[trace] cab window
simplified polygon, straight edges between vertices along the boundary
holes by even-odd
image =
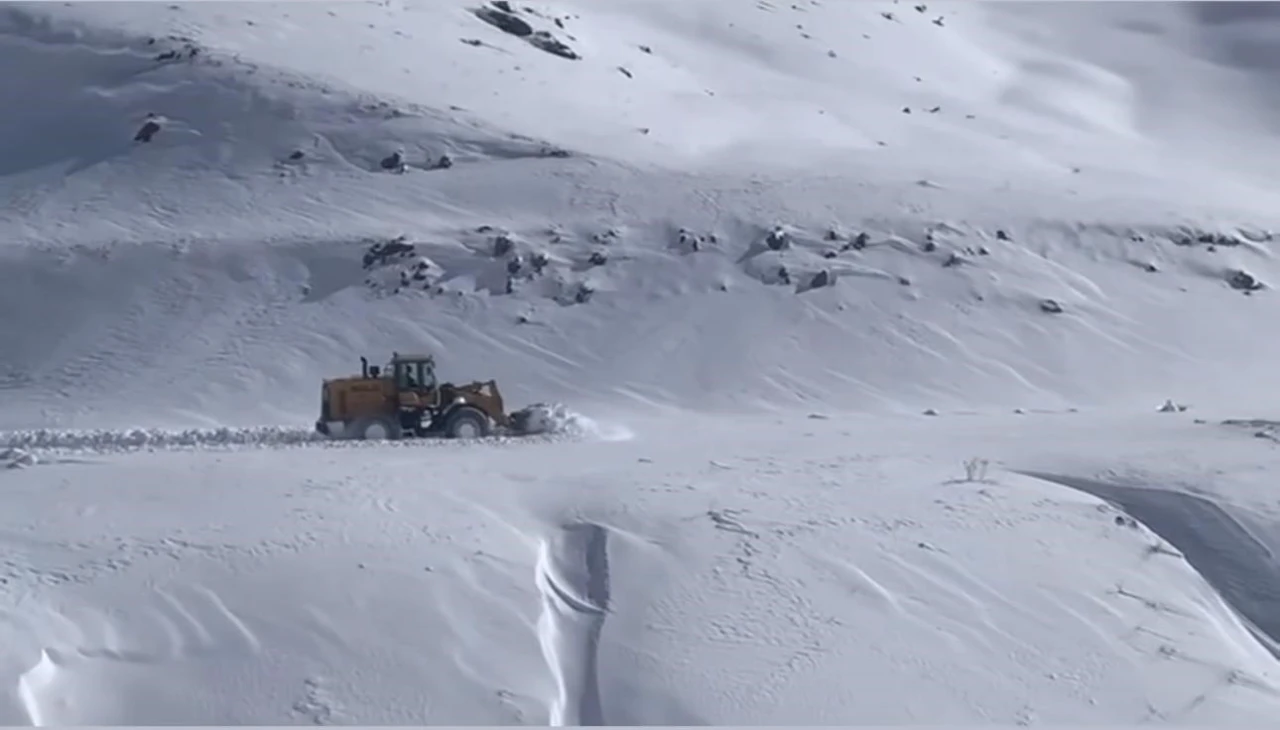
[[[432,364],[427,362],[419,363],[418,380],[421,388],[434,388],[436,385],[436,380],[434,372],[434,368]]]
[[[398,389],[409,390],[428,389],[435,386],[435,378],[433,368],[429,363],[421,362],[406,362],[397,364],[396,375]]]

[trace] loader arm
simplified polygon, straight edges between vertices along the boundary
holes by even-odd
[[[465,394],[472,404],[480,408],[492,419],[495,424],[503,428],[509,428],[511,420],[505,409],[505,402],[495,379],[486,381],[476,381],[457,387],[458,391]]]

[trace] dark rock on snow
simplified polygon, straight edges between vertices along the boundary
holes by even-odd
[[[381,169],[389,171],[397,171],[402,170],[406,167],[402,152],[397,151],[380,160],[379,164]]]
[[[492,255],[496,258],[500,258],[506,256],[514,250],[514,243],[511,238],[505,235],[499,235],[494,238],[492,245]]]
[[[474,14],[480,19],[507,33],[520,37],[528,37],[532,35],[534,30],[530,24],[510,11],[510,6],[504,3],[505,9],[498,7],[482,7],[475,10]]]
[[[161,128],[159,121],[155,114],[148,114],[146,120],[135,135],[134,140],[136,142],[147,143],[151,141],[155,134],[159,132]]]
[[[1242,270],[1235,270],[1228,276],[1228,282],[1231,287],[1238,290],[1247,291],[1257,291],[1265,288],[1263,284],[1250,274]]]
[[[414,245],[407,242],[406,237],[402,236],[388,241],[379,241],[372,244],[366,251],[363,258],[363,268],[369,269],[376,265],[384,263],[392,257],[400,257],[412,255],[416,250]]]

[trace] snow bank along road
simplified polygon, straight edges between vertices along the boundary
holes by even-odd
[[[479,439],[458,440],[430,439],[408,439],[391,442],[333,439],[317,433],[314,428],[272,427],[219,428],[172,430],[151,428],[80,430],[58,429],[39,429],[24,431],[0,431],[0,449],[22,452],[71,453],[196,448],[280,448],[298,446],[312,446],[328,448],[360,448],[429,447],[462,448],[475,445],[496,445],[514,441],[539,442],[584,438],[605,441],[625,440],[632,435],[621,423],[601,422],[558,405],[548,405],[540,411],[546,416],[546,431],[517,437],[500,435]]]

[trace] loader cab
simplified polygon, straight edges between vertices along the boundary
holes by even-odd
[[[392,374],[397,391],[425,392],[434,390],[437,385],[433,358],[429,356],[414,357],[396,355],[388,367],[388,371]]]

